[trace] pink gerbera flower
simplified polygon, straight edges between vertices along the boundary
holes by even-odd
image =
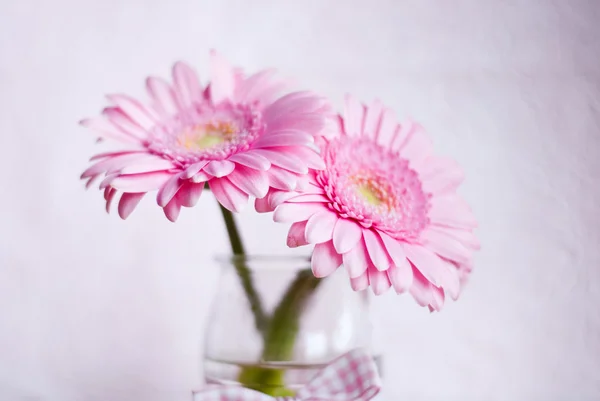
[[[324,170],[313,172],[301,192],[287,192],[272,190],[265,198],[256,200],[257,211],[275,210],[274,221],[293,223],[288,233],[288,245],[292,247],[315,243],[312,261],[313,274],[318,277],[328,276],[343,264],[349,275],[352,288],[361,291],[371,285],[374,294],[382,294],[392,286],[397,293],[409,291],[420,305],[440,311],[446,294],[457,300],[461,284],[472,267],[472,254],[480,245],[472,232],[477,223],[467,205],[455,192],[463,178],[463,173],[454,161],[434,156],[430,140],[417,124],[398,125],[392,112],[376,102],[367,108],[351,97],[347,97],[344,116],[339,118],[339,133],[322,142],[322,153],[326,166]]]
[[[298,92],[278,97],[284,86],[282,81],[273,79],[273,71],[263,71],[249,77],[234,69],[220,56],[211,51],[211,83],[206,88],[202,87],[195,72],[186,64],[179,62],[173,66],[173,85],[159,78],[148,78],[147,87],[151,100],[150,104],[145,104],[125,95],[107,96],[114,106],[105,108],[101,117],[86,119],[82,124],[96,131],[103,138],[114,139],[126,145],[124,150],[99,154],[91,159],[97,161],[81,175],[83,179],[88,179],[88,187],[96,178],[104,176],[99,188],[104,189],[108,210],[118,193],[122,193],[118,206],[119,215],[124,219],[128,217],[145,194],[158,189],[157,202],[171,221],[176,221],[182,206],[190,207],[196,204],[206,183],[219,202],[230,211],[240,211],[247,203],[249,196],[264,197],[270,187],[282,190],[295,190],[299,178],[306,174],[310,168],[323,168],[323,162],[314,149],[314,138],[324,126],[326,105],[323,99],[308,92]]]

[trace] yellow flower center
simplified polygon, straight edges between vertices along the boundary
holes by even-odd
[[[225,122],[219,122],[217,123],[202,124],[187,128],[182,132],[178,138],[178,144],[188,150],[203,150],[211,148],[229,141],[234,138],[237,132],[236,126],[231,123]]]
[[[352,182],[354,180],[356,193],[367,203],[377,208],[381,207],[389,211],[393,209],[394,205],[393,198],[390,193],[388,185],[380,179],[373,177],[365,177],[363,174],[353,177]]]

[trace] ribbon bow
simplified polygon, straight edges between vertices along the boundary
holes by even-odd
[[[345,354],[333,361],[318,373],[307,385],[300,389],[294,397],[272,397],[254,390],[238,386],[220,385],[200,390],[194,394],[194,401],[315,401],[367,401],[374,397],[380,390],[381,386],[376,366],[371,356],[365,350],[357,349]]]

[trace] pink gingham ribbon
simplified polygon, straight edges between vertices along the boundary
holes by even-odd
[[[272,397],[257,391],[238,386],[212,386],[194,393],[194,401],[330,401],[367,401],[374,397],[380,390],[381,386],[376,366],[372,357],[365,351],[361,349],[356,349],[345,354],[332,362],[323,369],[305,386],[298,391],[295,397]]]

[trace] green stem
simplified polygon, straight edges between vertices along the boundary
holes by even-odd
[[[255,326],[260,333],[264,334],[267,324],[267,318],[264,312],[259,294],[255,290],[252,280],[252,273],[244,261],[245,252],[235,220],[231,212],[219,204],[220,209],[227,229],[231,245],[233,255],[233,264],[240,279],[243,289],[246,294],[255,322]]]
[[[299,329],[299,321],[306,303],[319,284],[322,280],[314,277],[310,269],[299,271],[294,281],[290,285],[273,314],[264,338],[264,346],[261,360],[265,362],[282,362],[289,361],[293,356],[293,350]],[[246,387],[254,389],[273,396],[292,396],[295,392],[286,388],[284,378],[285,370],[281,369],[255,366],[249,366],[242,369],[237,380]]]

